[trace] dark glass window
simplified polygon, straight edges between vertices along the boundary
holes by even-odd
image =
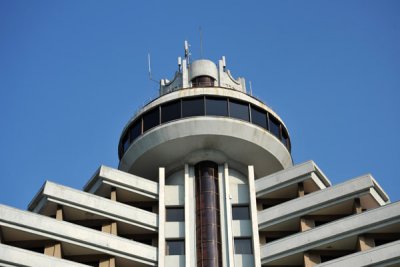
[[[285,128],[282,125],[282,136],[281,140],[283,144],[287,147],[289,147],[289,139],[288,134]]]
[[[230,117],[231,117],[247,121],[249,121],[249,113],[248,104],[246,103],[233,100],[231,100],[229,101],[229,105]]]
[[[179,119],[181,116],[181,104],[179,99],[178,101],[174,101],[163,105],[161,107],[161,122],[163,123],[177,119]]]
[[[204,98],[202,97],[200,98],[192,98],[182,99],[182,117],[198,116],[202,116],[205,115],[204,110]]]
[[[184,240],[178,239],[180,240],[167,240],[166,243],[166,255],[185,255],[185,244]]]
[[[253,106],[251,106],[251,111],[252,123],[253,123],[264,128],[264,129],[268,129],[267,124],[267,116],[266,111],[263,110]]]
[[[252,254],[252,245],[251,238],[235,238],[234,241],[235,250],[235,254]]]
[[[232,206],[232,219],[235,220],[249,220],[250,218],[249,206]]]
[[[201,76],[194,78],[192,81],[192,86],[195,87],[213,87],[214,85],[214,79],[212,77],[206,76]]]
[[[274,135],[279,139],[280,139],[280,124],[278,120],[271,115],[269,115],[269,122],[270,132]]]
[[[171,222],[175,222],[184,221],[184,208],[182,207],[167,207],[166,210],[166,221]]]
[[[149,111],[143,115],[143,132],[144,132],[158,125],[159,125],[159,108],[157,107]]]
[[[135,123],[131,126],[130,131],[130,142],[131,142],[141,135],[141,118],[134,122]]]
[[[224,116],[228,116],[228,112],[227,99],[225,98],[213,98],[207,97],[206,100],[206,115]]]
[[[123,138],[123,142],[122,140],[123,146],[123,152],[126,152],[130,145],[129,134],[129,132],[127,132]]]

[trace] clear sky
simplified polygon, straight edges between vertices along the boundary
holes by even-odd
[[[292,153],[295,164],[312,159],[318,164],[334,185],[369,172],[373,175],[394,201],[400,200],[400,143],[399,139],[400,125],[400,1],[178,1],[15,1],[1,0],[0,5],[0,180],[1,184],[0,203],[24,209],[46,180],[80,189],[101,164],[118,167],[117,147],[120,134],[125,124],[138,108],[157,95],[158,85],[147,78],[147,53],[151,52],[153,76],[157,78],[171,78],[177,67],[177,57],[183,55],[183,42],[186,38],[191,44],[193,58],[200,58],[200,26],[203,33],[203,56],[216,62],[222,56],[226,56],[227,66],[235,77],[242,76],[252,82],[253,94],[265,102],[280,115],[288,127],[292,142]]]

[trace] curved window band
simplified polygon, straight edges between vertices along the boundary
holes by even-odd
[[[269,132],[273,135],[285,145],[289,152],[291,151],[291,143],[286,128],[282,125],[278,119],[268,112],[250,103],[226,97],[206,96],[202,96],[181,98],[161,104],[143,113],[131,123],[120,141],[119,148],[119,158],[121,159],[124,154],[132,143],[140,136],[147,131],[157,126],[174,120],[197,116],[214,116],[227,117],[246,121],[258,126]]]

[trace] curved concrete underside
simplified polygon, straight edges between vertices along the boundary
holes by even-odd
[[[268,132],[261,128],[246,122],[234,119],[214,117],[192,117],[171,122],[154,128],[136,140],[130,147],[120,162],[120,170],[151,179],[156,180],[159,167],[167,167],[167,173],[171,172],[187,163],[194,164],[203,160],[210,160],[220,163],[226,162],[232,167],[247,174],[247,165],[254,165],[256,177],[261,177],[292,166],[292,158],[285,146],[275,137]]]

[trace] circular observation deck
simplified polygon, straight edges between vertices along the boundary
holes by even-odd
[[[186,163],[193,164],[205,160],[211,160],[221,164],[224,163],[246,174],[248,165],[253,165],[256,177],[261,177],[293,165],[290,153],[291,147],[289,135],[284,124],[277,114],[259,100],[240,91],[218,87],[199,87],[179,90],[164,95],[147,104],[126,126],[121,136],[119,144],[119,156],[120,160],[119,169],[154,180],[158,177],[158,167],[165,167],[168,173],[182,167]]]

